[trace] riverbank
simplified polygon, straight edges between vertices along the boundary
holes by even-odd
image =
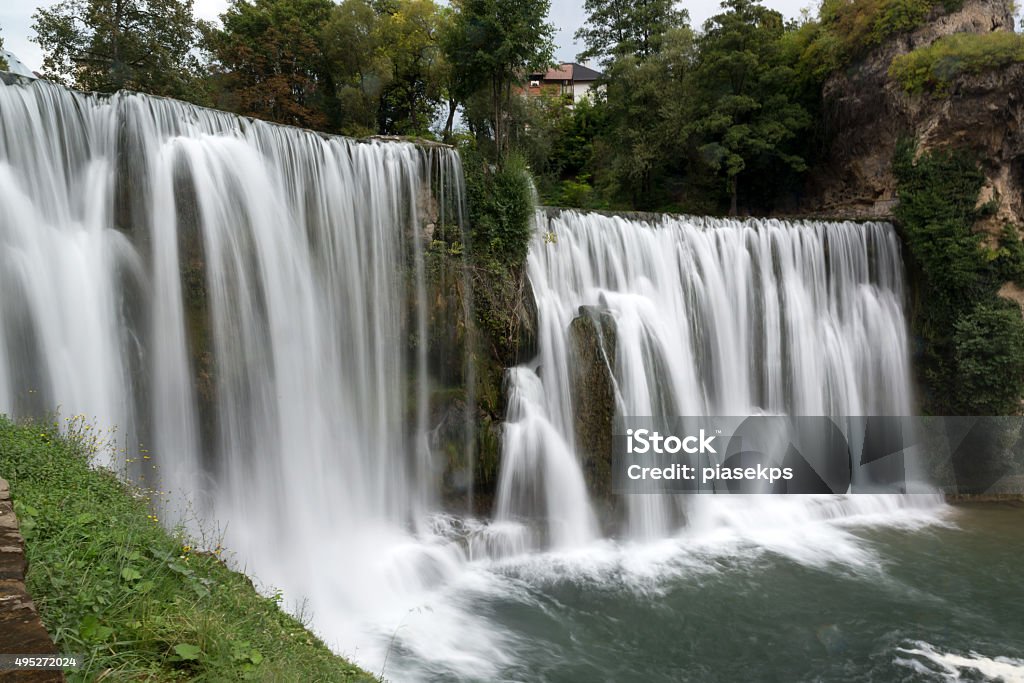
[[[165,530],[149,506],[149,492],[125,485],[111,473],[88,466],[93,452],[104,440],[82,421],[72,421],[63,436],[53,424],[14,424],[0,416],[0,472],[8,481],[25,544],[29,569],[25,583],[61,653],[85,654],[84,667],[67,675],[70,682],[108,676],[129,680],[372,681],[374,677],[335,654],[298,620],[283,611],[278,598],[261,596],[247,576],[229,569],[218,552],[199,552],[186,539]]]

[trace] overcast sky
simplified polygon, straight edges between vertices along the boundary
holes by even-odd
[[[29,40],[31,36],[31,16],[39,6],[48,6],[55,4],[56,0],[0,0],[0,28],[5,48],[11,51],[31,69],[38,70],[42,62],[42,55],[37,45]],[[557,29],[556,43],[557,47],[556,58],[562,61],[574,61],[578,49],[573,40],[573,35],[583,22],[583,0],[552,0],[550,19]],[[693,26],[699,27],[705,19],[717,12],[719,0],[692,0],[680,4],[689,10]],[[764,4],[780,11],[788,18],[796,16],[802,8],[817,4],[815,0],[765,0]],[[204,19],[215,19],[227,6],[229,0],[195,0],[194,5],[197,16]]]

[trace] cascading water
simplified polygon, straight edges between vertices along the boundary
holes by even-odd
[[[574,452],[574,408],[570,380],[570,324],[584,306],[607,310],[614,319],[615,358],[607,360],[614,375],[617,410],[620,415],[909,415],[912,411],[908,342],[903,307],[903,277],[898,238],[888,224],[673,218],[648,221],[564,211],[549,218],[540,214],[542,226],[531,247],[527,268],[538,307],[539,357],[532,367],[518,368],[509,375],[511,397],[529,395],[535,406],[519,415],[510,413],[505,444],[503,494],[499,518],[530,519],[545,514],[555,545],[589,540],[593,535],[593,520],[586,514],[565,515],[558,507],[582,479]],[[656,539],[677,527],[685,498],[666,496],[628,496],[625,536]],[[560,478],[571,483],[556,490],[543,477],[537,458],[575,468],[575,476]],[[542,450],[532,441],[542,429],[551,433]],[[877,504],[879,499],[856,498],[858,506]],[[778,502],[749,499],[747,507]]]
[[[812,589],[820,596],[857,595],[849,611],[905,601],[908,612],[946,603],[902,599],[856,524],[918,529],[943,517],[897,497],[806,498],[700,497],[680,521],[682,498],[635,496],[617,541],[604,538],[578,462],[567,328],[583,306],[599,307],[614,318],[617,350],[610,364],[619,414],[907,414],[911,411],[899,249],[888,225],[671,219],[653,222],[565,212],[540,225],[527,264],[538,307],[540,357],[512,371],[495,522],[432,515],[438,491],[425,399],[431,362],[421,341],[428,335],[425,244],[438,223],[458,222],[462,193],[458,156],[448,149],[327,137],[140,95],[88,96],[40,82],[0,84],[0,414],[41,415],[57,406],[119,428],[130,457],[149,452],[176,504],[193,502],[198,522],[224,525],[225,544],[262,584],[282,589],[289,603],[308,599],[314,628],[336,649],[394,680],[682,680],[678,645],[692,642],[696,680],[708,680],[702,659],[726,642],[777,642],[777,617]],[[879,654],[951,662],[959,644],[901,625],[908,640],[882,644]],[[737,598],[755,581],[780,597],[751,614]],[[762,666],[754,646],[708,666]],[[801,680],[804,650],[774,669],[780,680]],[[934,564],[932,548],[906,546],[908,565]],[[832,648],[838,627],[828,626],[817,639]],[[858,594],[861,582],[896,595]],[[793,573],[808,580],[786,594]],[[719,621],[752,634],[721,631]],[[842,665],[833,681],[851,677]]]
[[[168,100],[124,93],[106,97],[77,94],[44,82],[0,84],[0,414],[41,415],[55,407],[119,429],[130,462],[147,453],[127,470],[173,492],[166,512],[181,520],[224,525],[225,542],[264,583],[283,588],[293,599],[322,597],[341,611],[424,575],[413,559],[391,574],[347,558],[382,554],[381,539],[426,529],[439,485],[426,434],[427,351],[408,352],[410,337],[427,338],[423,241],[440,220],[458,220],[462,199],[460,160],[452,149],[391,142],[359,142],[245,119]],[[106,464],[126,465],[112,449]]]

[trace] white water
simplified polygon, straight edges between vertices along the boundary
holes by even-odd
[[[910,401],[898,247],[887,226],[667,220],[659,225],[565,212],[549,226],[558,242],[534,241],[527,266],[539,306],[540,356],[531,366],[513,369],[497,521],[491,524],[436,516],[437,476],[426,440],[426,354],[407,354],[407,339],[426,330],[421,232],[431,188],[462,202],[457,156],[402,143],[363,143],[250,121],[170,101],[126,94],[100,99],[40,83],[0,88],[0,413],[39,415],[55,407],[118,427],[129,457],[152,451],[160,485],[173,491],[167,513],[219,525],[238,563],[267,587],[281,588],[291,606],[307,598],[316,628],[332,646],[379,671],[395,646],[408,655],[390,664],[398,678],[496,677],[524,644],[474,610],[478,596],[509,595],[536,609],[521,583],[568,575],[643,589],[750,547],[780,553],[810,565],[877,563],[842,524],[927,524],[937,518],[930,500],[917,507],[892,498],[801,500],[728,499],[687,510],[688,527],[679,528],[680,501],[664,497],[632,505],[622,543],[603,540],[575,457],[566,329],[581,304],[606,304],[616,317],[619,339],[616,369],[621,414],[789,412],[797,414],[908,414]],[[197,295],[210,315],[206,325],[190,319]]]
[[[118,446],[105,454],[106,462],[172,491],[165,511],[171,523],[184,518],[196,532],[225,532],[224,543],[265,585],[282,587],[293,600],[307,597],[340,611],[358,610],[404,582],[429,582],[417,563],[438,557],[430,547],[386,573],[361,558],[403,552],[413,530],[426,528],[436,503],[438,473],[426,444],[426,350],[408,353],[409,336],[426,337],[422,230],[444,210],[461,210],[461,169],[454,151],[402,143],[358,142],[244,119],[167,100],[127,94],[100,99],[39,82],[0,86],[0,414],[41,415],[56,408],[120,430]]]
[[[897,650],[902,654],[894,660],[899,664],[930,680],[955,681],[964,680],[964,675],[980,676],[982,680],[1006,683],[1024,683],[1024,659],[999,656],[989,657],[973,652],[965,655],[943,652],[926,642],[917,641]]]
[[[613,365],[619,415],[909,415],[912,411],[908,340],[903,308],[903,276],[898,240],[890,225],[664,217],[654,222],[566,211],[547,220],[532,244],[528,266],[539,313],[539,358],[534,366],[519,368],[510,375],[512,397],[528,393],[536,406],[521,417],[513,413],[504,452],[506,477],[518,479],[518,505],[509,504],[498,511],[508,518],[532,518],[545,509],[554,545],[593,537],[593,521],[586,515],[565,516],[556,506],[571,497],[575,508],[589,503],[578,499],[575,478],[557,491],[539,473],[545,468],[574,466],[573,398],[570,385],[569,325],[585,305],[605,308],[614,317],[617,341]],[[630,496],[623,534],[631,538],[660,538],[678,528],[688,499],[665,496]],[[539,449],[527,438],[545,429],[556,436],[546,440],[546,467],[533,464]],[[750,498],[742,504],[756,516],[783,501]],[[857,496],[848,503],[862,511],[887,504],[884,499]],[[725,502],[699,501],[690,512],[696,519]],[[540,365],[542,380],[530,369]]]

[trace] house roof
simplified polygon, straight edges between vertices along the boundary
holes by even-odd
[[[587,67],[576,63],[562,63],[556,67],[549,69],[543,75],[543,80],[550,81],[564,81],[587,82],[596,80],[602,76],[603,74]],[[533,74],[539,77],[540,74]]]
[[[574,63],[566,65],[572,68],[573,81],[594,81],[603,76],[603,74],[586,66]]]

